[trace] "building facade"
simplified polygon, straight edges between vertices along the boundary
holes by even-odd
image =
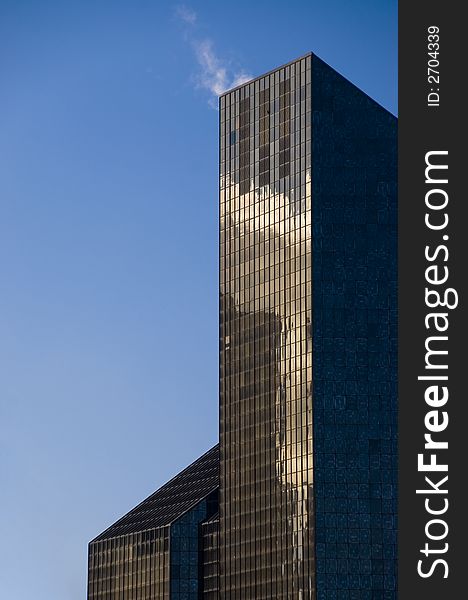
[[[397,401],[397,289],[396,118],[311,53],[220,96],[220,363],[219,507],[200,513],[198,530],[199,598],[230,600],[396,600]],[[172,559],[162,568],[171,598],[188,599],[186,590],[174,597],[181,571]]]
[[[311,70],[309,57],[278,70],[221,97],[220,186],[220,284],[221,288],[220,337],[220,437],[221,457],[220,538],[220,584],[225,596],[237,600],[245,598],[300,598],[315,586],[313,520],[312,319],[311,104]]]

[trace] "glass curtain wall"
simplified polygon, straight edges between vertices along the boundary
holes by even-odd
[[[307,56],[225,94],[220,100],[220,437],[221,459],[220,534],[220,597],[228,600],[299,598],[314,598],[312,405],[311,272],[312,250],[311,203],[311,57]]]
[[[124,600],[133,600],[140,598],[147,600],[170,600],[169,573],[169,527],[163,527],[158,529],[118,537],[93,543],[89,546],[88,589],[88,600],[107,600],[117,598]]]

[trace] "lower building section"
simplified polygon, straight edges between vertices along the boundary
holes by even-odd
[[[138,598],[148,600],[165,600],[170,598],[170,555],[169,550],[170,528],[165,526],[160,528],[92,542],[89,547],[88,572],[88,600],[112,600],[116,599],[129,600]]]
[[[214,517],[218,512],[219,450],[216,446],[209,451],[93,540],[89,545],[88,576],[88,600],[198,600],[202,598],[217,598],[217,521]],[[204,595],[204,581],[210,588],[208,595]]]

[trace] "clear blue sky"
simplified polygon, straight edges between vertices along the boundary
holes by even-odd
[[[397,0],[311,0],[174,3],[162,0],[0,0],[0,597],[10,600],[81,600],[85,599],[87,541],[217,441],[217,118],[213,94],[246,76],[256,76],[312,50],[390,110],[396,112],[397,84]]]

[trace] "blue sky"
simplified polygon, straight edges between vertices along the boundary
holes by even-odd
[[[0,596],[14,600],[74,600],[85,598],[87,541],[217,441],[217,130],[216,93],[246,77],[258,75],[312,50],[387,108],[396,113],[397,85],[397,1],[337,0],[178,3],[161,0],[109,0],[55,1],[0,0],[0,539]]]

